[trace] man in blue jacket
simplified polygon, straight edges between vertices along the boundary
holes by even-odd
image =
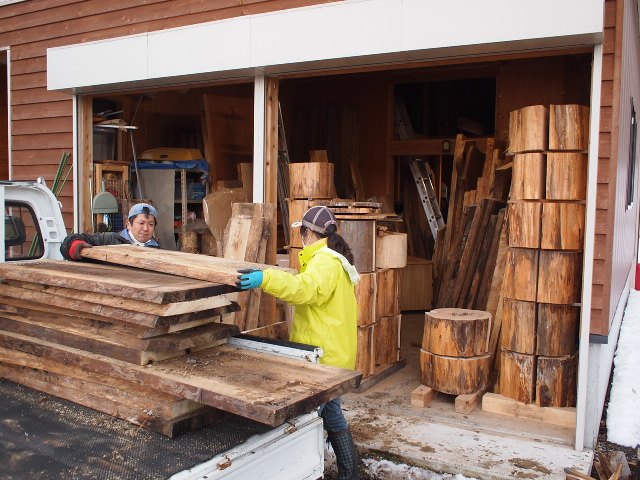
[[[81,253],[82,249],[94,246],[126,244],[131,244],[155,248],[159,247],[158,243],[154,237],[158,214],[156,208],[149,204],[145,203],[137,203],[131,208],[127,217],[125,228],[118,233],[114,232],[103,232],[95,234],[74,234],[67,236],[61,245],[61,253],[65,259],[78,261],[82,259]]]

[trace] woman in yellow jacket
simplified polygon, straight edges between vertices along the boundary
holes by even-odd
[[[305,213],[301,222],[294,223],[292,227],[301,227],[301,234],[304,247],[300,254],[300,273],[296,275],[274,269],[242,271],[238,283],[241,289],[259,288],[295,306],[294,321],[290,337],[291,341],[322,347],[324,353],[319,362],[329,365],[353,370],[355,366],[357,346],[357,306],[354,289],[359,280],[359,275],[353,264],[353,255],[348,244],[337,232],[337,222],[335,216],[327,207],[317,206],[310,209]],[[341,408],[341,399],[337,398],[322,405],[320,411],[325,430],[336,455],[340,480],[359,479],[356,448]]]

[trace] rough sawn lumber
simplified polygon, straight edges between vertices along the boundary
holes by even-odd
[[[259,269],[274,268],[292,272],[294,270],[269,265],[247,262],[230,260],[217,257],[141,247],[132,245],[110,245],[82,249],[82,257],[118,265],[130,266],[152,271],[168,273],[179,276],[236,286],[238,270],[252,268]]]

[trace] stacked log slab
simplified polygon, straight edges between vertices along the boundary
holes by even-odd
[[[575,406],[578,332],[582,284],[582,253],[584,237],[589,109],[580,105],[537,105],[510,112],[509,152],[513,157],[513,183],[508,208],[508,253],[503,292],[500,368],[500,394],[523,403],[534,403],[538,406],[571,407]]]
[[[101,356],[105,359],[143,366],[173,358],[186,356],[225,343],[228,337],[238,332],[237,326],[222,323],[223,319],[237,309],[237,305],[224,296],[232,287],[203,281],[121,267],[73,262],[45,261],[29,264],[3,264],[0,268],[4,281],[0,286],[0,335],[4,339],[0,348],[0,376],[118,417],[169,436],[173,436],[205,425],[222,416],[220,411],[165,391],[148,387],[123,379],[95,372],[90,367],[74,366],[59,358],[45,358],[36,351],[17,350],[9,347],[9,339],[20,338],[22,343],[44,342],[57,348],[66,348]]]
[[[489,339],[491,327],[491,314],[483,311],[453,308],[433,309],[426,313],[422,345],[420,353],[421,375],[421,383],[436,391],[456,395],[470,394],[487,389],[491,365],[491,355],[489,351]]]
[[[224,318],[238,307],[225,296],[236,288],[229,285],[193,279],[192,275],[215,277],[231,284],[236,268],[264,268],[264,265],[203,257],[191,254],[128,246],[91,247],[94,255],[112,258],[118,262],[158,269],[172,269],[181,276],[156,273],[141,269],[84,262],[47,261],[3,264],[0,268],[0,376],[112,415],[171,437],[221,419],[228,412],[273,426],[279,425],[311,408],[355,387],[359,373],[272,355],[261,354],[227,344],[227,338],[239,332],[237,326],[223,323]],[[296,387],[290,387],[291,371],[296,371]]]

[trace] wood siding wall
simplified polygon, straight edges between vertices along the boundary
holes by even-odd
[[[8,98],[7,79],[7,65],[0,62],[0,180],[5,180],[9,178],[8,173],[8,113],[7,102]],[[0,58],[6,58],[6,52],[0,52]]]
[[[638,208],[638,189],[633,207],[627,210],[626,189],[629,181],[628,174],[631,98],[635,98],[636,112],[640,101],[640,85],[638,31],[636,0],[606,0],[605,5],[605,24],[600,131],[594,264],[591,333],[601,335],[607,335],[630,271],[636,263]]]
[[[135,34],[290,8],[329,2],[328,0],[197,0],[28,0],[0,7],[0,47],[11,47],[12,139],[12,175],[14,179],[33,180],[39,176],[45,177],[51,187],[62,152],[72,152],[73,144],[72,98],[67,94],[46,89],[46,49],[48,48]],[[72,208],[72,186],[69,182],[61,196],[66,226],[73,225]]]

